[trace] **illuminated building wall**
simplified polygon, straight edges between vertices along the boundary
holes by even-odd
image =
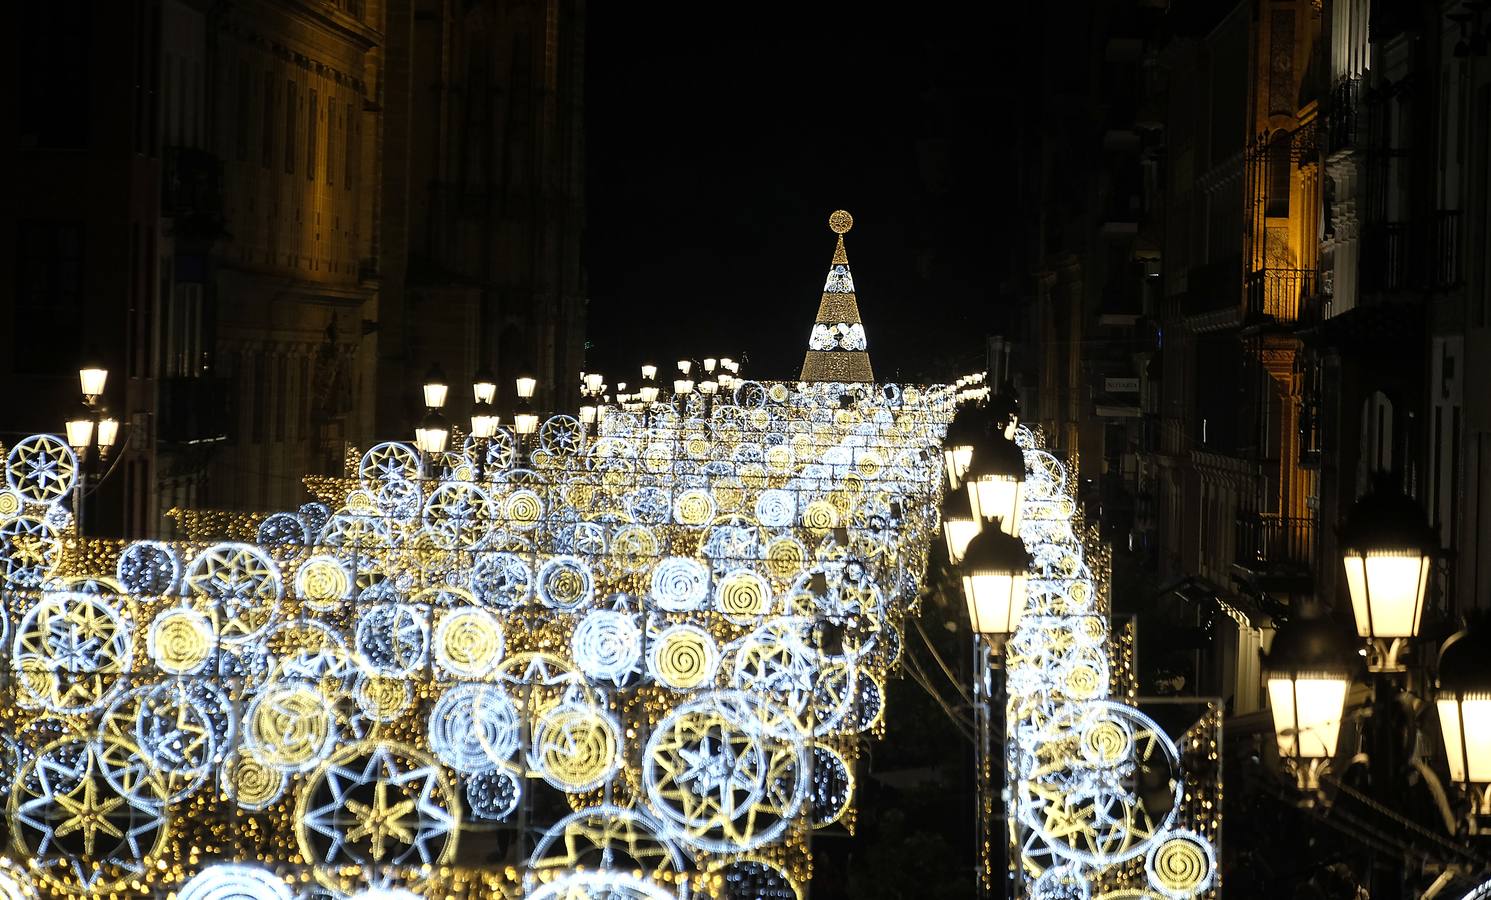
[[[508,410],[515,399],[511,386],[521,367],[530,365],[539,382],[536,406],[559,409],[578,401],[568,394],[583,363],[585,283],[582,264],[584,4],[575,0],[485,0],[473,3],[393,0],[388,5],[383,204],[379,240],[380,280],[378,423],[383,433],[405,433],[421,409],[417,387],[432,363],[439,359],[452,383],[450,414],[458,421],[468,414],[470,376],[484,363],[498,376],[498,408]]]

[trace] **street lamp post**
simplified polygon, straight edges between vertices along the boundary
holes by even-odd
[[[1398,657],[1405,644],[1419,634],[1431,566],[1438,547],[1437,537],[1417,503],[1380,479],[1372,491],[1356,502],[1340,531],[1343,567],[1359,635],[1369,641],[1369,666],[1373,672],[1399,672],[1405,670]]]
[[[1336,752],[1347,693],[1360,660],[1348,638],[1314,603],[1306,603],[1275,635],[1264,669],[1279,755],[1291,771],[1308,803],[1313,803],[1320,789],[1320,777],[1328,768]]]
[[[77,412],[65,422],[66,437],[80,464],[81,484],[73,493],[73,514],[79,533],[84,533],[84,497],[96,489],[103,476],[102,464],[106,461],[118,438],[119,423],[101,404],[109,373],[104,364],[91,360],[79,367],[79,385],[83,401]]]
[[[1439,654],[1436,705],[1451,780],[1461,786],[1469,800],[1468,824],[1471,834],[1486,833],[1486,821],[1491,818],[1491,628],[1484,619],[1451,637],[1443,646]]]

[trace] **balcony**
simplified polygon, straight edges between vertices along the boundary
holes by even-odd
[[[1233,579],[1260,592],[1298,593],[1312,590],[1316,540],[1316,524],[1314,518],[1286,517],[1270,513],[1240,514],[1236,521]]]
[[[1361,78],[1354,76],[1340,79],[1332,91],[1327,126],[1327,154],[1334,154],[1357,149],[1365,130],[1361,102]]]
[[[215,155],[195,148],[166,147],[162,155],[162,180],[161,215],[172,220],[174,235],[212,239],[225,235],[221,182],[221,163]]]
[[[1269,320],[1282,323],[1293,323],[1298,320],[1307,300],[1316,293],[1317,273],[1309,269],[1268,268],[1251,272],[1246,279],[1245,289],[1248,320],[1254,322]]]
[[[229,379],[209,377],[169,377],[160,379],[157,438],[161,443],[186,445],[213,443],[227,440],[234,417]]]
[[[1362,289],[1363,293],[1382,293],[1444,290],[1459,284],[1461,279],[1461,265],[1459,244],[1461,213],[1455,210],[1440,210],[1419,221],[1380,223],[1364,226],[1361,239]]]

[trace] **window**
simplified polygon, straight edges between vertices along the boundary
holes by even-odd
[[[265,433],[266,407],[269,372],[269,355],[262,351],[254,355],[252,414],[250,429],[252,443],[259,444],[264,441]]]
[[[276,80],[273,72],[265,72],[262,103],[261,128],[261,137],[262,151],[261,164],[265,169],[273,166],[274,135],[274,93]]]
[[[306,175],[308,181],[314,181],[315,177],[317,148],[317,138],[319,125],[318,118],[318,91],[313,88],[309,90],[308,111],[308,122],[306,148]]]
[[[44,2],[14,4],[8,7],[16,19],[14,35],[20,36],[15,70],[23,76],[12,81],[16,96],[19,146],[29,148],[77,149],[87,147],[89,135],[91,72],[90,20],[93,4],[84,0],[48,0]]]
[[[163,373],[167,377],[195,377],[199,371],[199,364],[203,354],[202,322],[203,318],[203,284],[176,283],[171,294],[165,323]]]
[[[12,362],[13,371],[20,373],[60,375],[75,373],[77,360],[58,348],[58,340],[45,338],[49,335],[77,339],[82,325],[83,225],[77,222],[19,222],[17,230],[17,255]]]
[[[1284,218],[1289,216],[1290,192],[1293,168],[1291,164],[1290,134],[1280,132],[1268,146],[1266,216]]]
[[[238,69],[236,131],[236,159],[240,162],[246,162],[249,143],[249,125],[251,114],[251,82],[248,62],[240,60]]]
[[[298,100],[297,92],[299,87],[292,79],[286,82],[285,107],[285,120],[286,126],[284,152],[285,154],[284,169],[287,174],[293,174],[295,170],[295,156],[297,148]]]
[[[326,175],[326,184],[334,187],[335,181],[335,137],[338,120],[337,107],[334,100],[329,100],[327,108]]]
[[[349,102],[346,106],[346,121],[344,139],[345,148],[344,187],[349,191],[352,186],[352,177],[354,158],[354,149],[357,143],[354,129],[360,130],[360,126],[356,126],[356,120],[353,105]]]

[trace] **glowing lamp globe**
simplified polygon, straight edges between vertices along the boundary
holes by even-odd
[[[1464,785],[1491,785],[1491,643],[1491,628],[1483,622],[1449,638],[1440,650],[1436,704],[1451,780]]]
[[[950,562],[956,565],[962,561],[969,543],[979,532],[982,526],[973,516],[966,491],[949,491],[945,497],[942,509],[942,528]]]
[[[993,436],[976,445],[968,468],[964,476],[972,513],[976,519],[986,523],[997,521],[1007,534],[1018,535],[1023,505],[1025,478],[1024,454],[1013,442],[1002,436]]]
[[[432,410],[424,418],[416,429],[416,446],[422,453],[431,454],[444,452],[449,436],[449,426],[443,416],[437,412]]]
[[[1417,503],[1391,487],[1382,484],[1356,502],[1340,530],[1340,543],[1345,576],[1359,636],[1373,639],[1413,638],[1418,635],[1432,561],[1438,546],[1437,537]]]
[[[653,364],[644,364],[641,368],[641,373],[644,380],[653,380],[656,378],[657,370],[657,366]]]
[[[521,403],[514,416],[514,432],[521,436],[532,435],[538,428],[538,415],[533,411],[525,398]]]
[[[425,406],[431,410],[437,410],[442,408],[445,404],[448,392],[448,383],[439,365],[435,364],[427,373],[422,388]]]
[[[68,444],[77,452],[82,453],[91,445],[93,432],[93,422],[91,413],[84,407],[76,414],[65,422],[66,435]]]
[[[96,430],[97,443],[101,451],[106,454],[113,447],[116,442],[120,425],[118,420],[109,415],[105,414],[97,423]]]
[[[1029,570],[1031,559],[1021,540],[1006,533],[996,527],[986,527],[968,542],[959,568],[971,626],[979,635],[1006,636],[1014,632],[1019,619],[1025,613]]]
[[[956,490],[962,488],[964,476],[970,464],[975,444],[984,439],[988,432],[986,411],[971,407],[966,407],[957,413],[949,424],[944,440],[944,453],[945,471],[951,489]]]
[[[88,401],[94,401],[103,394],[109,373],[106,367],[99,362],[91,360],[81,365],[78,371],[81,392]]]
[[[1327,759],[1335,756],[1346,697],[1361,660],[1349,636],[1335,623],[1313,608],[1307,607],[1277,631],[1264,665],[1264,673],[1280,757],[1297,759]]]
[[[526,366],[515,379],[515,386],[518,398],[523,401],[532,399],[536,390],[537,380]]]
[[[498,417],[495,410],[489,401],[478,401],[473,407],[471,415],[471,436],[481,439],[489,439],[495,435],[498,424]]]
[[[494,376],[487,367],[482,366],[473,377],[472,389],[474,402],[478,404],[491,404],[495,403],[497,384]]]

